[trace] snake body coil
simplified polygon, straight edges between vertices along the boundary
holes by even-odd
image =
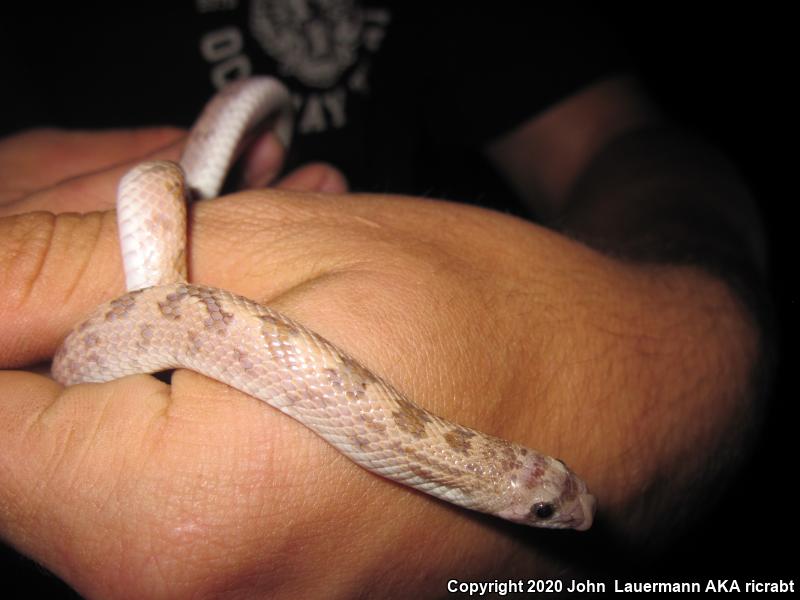
[[[53,361],[53,377],[65,385],[113,380],[130,374],[155,372],[173,368],[187,368],[227,384],[268,403],[313,430],[354,462],[373,472],[455,504],[517,522],[540,527],[586,529],[593,523],[594,501],[583,482],[560,461],[524,447],[444,420],[418,407],[364,365],[312,331],[269,308],[223,290],[186,283],[185,246],[185,186],[182,168],[174,163],[154,161],[137,166],[122,179],[118,197],[118,217],[128,293],[100,307],[68,335]],[[188,185],[195,195],[215,197],[241,139],[264,118],[277,114],[278,136],[287,143],[291,126],[286,89],[273,79],[257,78],[233,84],[211,102],[193,131],[181,163],[187,171]]]

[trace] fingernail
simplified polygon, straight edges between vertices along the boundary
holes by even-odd
[[[329,168],[318,184],[318,191],[326,193],[344,193],[348,191],[348,184],[344,176],[337,170],[333,168]]]

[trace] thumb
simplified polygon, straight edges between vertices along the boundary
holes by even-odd
[[[4,292],[0,297],[0,369],[28,366],[49,358],[70,327],[80,320],[91,307],[124,291],[114,214],[110,212],[88,212],[82,215],[65,213],[103,210],[113,207],[118,179],[131,163],[140,161],[143,152],[163,158],[177,157],[183,134],[178,130],[154,129],[95,133],[41,130],[20,134],[0,141],[0,173],[5,173],[5,207],[0,202],[0,284]],[[11,189],[24,195],[10,194]]]
[[[77,176],[104,170],[120,164],[150,156],[182,140],[185,134],[182,130],[167,127],[94,132],[51,129],[37,129],[22,132],[0,140],[0,205],[5,205]]]

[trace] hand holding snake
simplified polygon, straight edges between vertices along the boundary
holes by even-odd
[[[693,269],[622,264],[541,228],[504,215],[426,199],[291,194],[279,191],[245,193],[195,205],[191,217],[190,277],[238,292],[287,314],[344,348],[419,404],[449,418],[560,455],[588,476],[602,497],[608,525],[627,539],[647,540],[665,514],[676,519],[699,508],[692,477],[714,458],[719,438],[733,445],[724,391],[743,389],[746,369],[720,362],[731,358],[729,339],[742,340],[741,313],[723,286]],[[0,523],[2,537],[89,596],[153,596],[154,590],[214,594],[235,589],[288,594],[303,582],[306,594],[351,597],[370,588],[374,595],[409,597],[448,577],[547,572],[546,549],[522,528],[500,526],[500,520],[464,518],[470,514],[360,470],[297,422],[215,381],[180,368],[169,386],[143,375],[103,384],[64,387],[36,373],[2,372],[3,418],[0,424]],[[4,277],[2,346],[6,369],[49,359],[71,326],[122,290],[117,230],[107,203],[124,172],[150,154],[177,160],[177,150],[155,151],[180,132],[77,133],[39,130],[0,143],[5,200],[0,247]],[[61,212],[103,210],[78,216]]]
[[[53,361],[53,375],[62,383],[102,382],[128,375],[182,367],[201,372],[269,403],[312,429],[353,461],[371,471],[456,504],[524,524],[553,528],[588,529],[594,515],[594,500],[583,483],[562,462],[525,447],[447,421],[420,408],[380,376],[373,374],[361,362],[291,319],[257,303],[222,290],[186,283],[185,199],[189,196],[216,197],[240,141],[266,117],[277,114],[275,128],[280,139],[287,143],[291,129],[288,92],[274,80],[262,78],[232,84],[211,102],[191,134],[179,166],[163,162],[145,163],[133,169],[121,180],[117,208],[121,242],[129,293],[101,307],[69,335]]]

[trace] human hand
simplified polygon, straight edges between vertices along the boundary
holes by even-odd
[[[427,200],[291,192],[283,190],[249,192],[195,205],[191,219],[190,274],[194,281],[228,289],[279,309],[343,347],[425,407],[455,421],[520,442],[564,459],[595,492],[607,531],[630,540],[654,531],[655,511],[674,511],[721,442],[748,412],[729,392],[747,375],[740,365],[754,349],[744,343],[734,355],[718,353],[727,339],[751,339],[747,321],[723,284],[688,268],[646,268],[622,264],[527,222],[479,209]],[[257,401],[197,374],[177,370],[169,386],[147,376],[66,389],[30,370],[0,374],[0,536],[39,561],[87,596],[133,597],[241,594],[316,597],[443,595],[447,580],[539,576],[559,562],[547,551],[551,534],[520,528],[460,510],[364,472],[298,424]],[[0,365],[25,367],[50,357],[67,331],[96,305],[124,291],[112,212],[49,215],[28,210],[104,210],[112,207],[115,182],[126,167],[114,164],[147,155],[177,134],[167,131],[114,155],[119,144],[102,138],[84,139],[77,147],[109,142],[92,160],[47,161],[45,174],[18,150],[12,172],[25,175],[6,198],[0,246],[3,287]],[[576,549],[591,542],[592,533],[573,535],[560,565],[577,566]],[[307,170],[287,180],[298,189],[315,190]],[[669,478],[672,489],[651,491],[661,477]],[[337,174],[317,166],[328,186]],[[177,146],[155,152],[160,157],[177,155]],[[9,165],[0,147],[0,174]]]

